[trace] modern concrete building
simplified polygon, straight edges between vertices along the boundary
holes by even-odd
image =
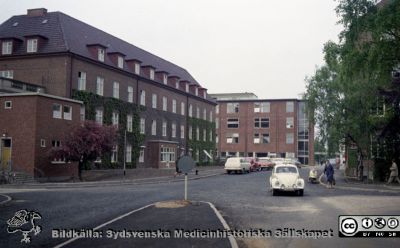
[[[256,95],[249,93],[242,94],[238,93],[230,94],[225,93],[223,94],[211,94],[216,100],[218,104],[216,108],[217,152],[222,159],[231,156],[258,157],[274,156],[298,158],[301,163],[306,164],[314,164],[313,154],[314,142],[314,127],[309,121],[306,113],[304,101],[296,99],[258,99]]]
[[[72,99],[83,102],[83,108],[79,111],[86,119],[95,120],[101,124],[118,126],[120,137],[126,133],[126,142],[121,138],[112,153],[104,156],[99,167],[120,168],[125,160],[127,167],[153,167],[158,168],[173,167],[178,155],[192,153],[197,161],[206,160],[204,150],[209,152],[215,150],[214,135],[215,102],[187,70],[118,38],[60,12],[47,12],[46,8],[28,10],[26,15],[13,16],[0,25],[0,80],[0,93],[40,92],[50,96]],[[48,125],[45,130],[61,129],[56,125]],[[16,122],[10,124],[16,126],[21,125],[21,119],[16,118]],[[28,111],[13,111],[13,115],[21,115]],[[26,144],[25,150],[34,149],[33,144]],[[0,123],[0,130],[9,133]],[[19,153],[13,150],[12,154]]]

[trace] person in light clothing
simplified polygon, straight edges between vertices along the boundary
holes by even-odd
[[[398,182],[400,185],[400,180],[398,176],[398,169],[397,165],[394,158],[393,160],[392,158],[392,166],[390,167],[390,171],[391,171],[389,179],[387,183],[388,184],[389,184],[394,180]]]

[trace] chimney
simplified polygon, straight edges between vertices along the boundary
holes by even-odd
[[[47,14],[47,9],[45,8],[38,8],[36,9],[28,9],[27,12],[27,16],[34,17],[41,16],[45,16],[46,12]]]

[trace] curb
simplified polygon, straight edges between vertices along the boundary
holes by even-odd
[[[12,198],[10,196],[2,194],[0,194],[0,195],[5,197],[7,199],[5,200],[0,202],[0,205],[2,205],[10,201],[11,201]]]
[[[155,205],[157,202],[156,202],[131,211],[117,217],[111,220],[99,225],[96,227],[91,230],[97,230],[114,222],[124,218],[136,212],[138,212],[147,208]],[[210,202],[202,201],[197,201],[199,202],[207,204],[211,207],[219,220],[223,226],[226,230],[231,230],[229,226],[218,210],[216,209],[215,205]],[[66,241],[53,247],[54,248],[60,248],[73,242],[79,239],[81,239],[81,237],[77,236]],[[228,236],[228,238],[232,248],[238,248],[238,246],[236,241],[234,237],[230,236]]]
[[[184,181],[184,178],[179,179],[168,177],[158,177],[154,178],[145,178],[127,181],[98,181],[94,182],[76,183],[68,183],[61,185],[36,184],[22,184],[15,187],[0,187],[0,188],[26,188],[49,189],[70,188],[77,188],[82,187],[86,188],[93,187],[113,186],[130,185],[142,185],[153,184],[168,183],[179,182]],[[196,180],[225,174],[222,172],[213,174],[191,178],[188,178],[188,180]],[[165,179],[167,180],[154,181],[150,181],[156,179]],[[147,182],[144,180],[150,180]]]

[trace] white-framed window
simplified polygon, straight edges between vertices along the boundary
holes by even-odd
[[[101,96],[103,96],[104,88],[104,78],[100,77],[97,77],[96,86],[96,94],[97,94]]]
[[[206,90],[204,90],[203,93],[203,98],[206,99],[207,97]]]
[[[79,71],[78,74],[78,90],[81,91],[85,91],[86,89],[86,72],[83,72]]]
[[[163,111],[167,111],[168,106],[167,105],[167,97],[163,96],[162,100],[163,104]]]
[[[112,125],[116,126],[117,127],[118,127],[119,121],[119,113],[115,111],[112,113]]]
[[[83,121],[85,120],[85,107],[83,104],[80,108],[80,120]]]
[[[122,56],[118,56],[118,62],[117,60],[118,67],[123,69],[124,65],[124,60]]]
[[[211,109],[209,116],[209,118],[210,122],[214,122],[213,115],[213,113]]]
[[[198,96],[198,89],[199,88],[195,87],[195,95]]]
[[[294,118],[292,117],[287,117],[286,120],[286,128],[287,128],[289,129],[294,127]]]
[[[287,133],[286,136],[286,144],[293,144],[294,142],[294,137],[293,133]]]
[[[40,142],[40,146],[42,147],[46,147],[46,140],[45,139],[41,139]]]
[[[216,114],[219,114],[219,105],[216,105],[215,109],[216,107]]]
[[[157,135],[157,125],[156,120],[152,120],[151,131],[152,129],[151,134],[153,135]]]
[[[198,107],[196,107],[196,118],[199,119],[200,119],[200,108]]]
[[[127,126],[126,128],[128,132],[132,132],[133,130],[133,116],[130,114],[128,114],[127,117]]]
[[[96,123],[100,124],[101,126],[103,123],[103,110],[101,109],[96,109],[96,113],[95,118]]]
[[[270,103],[268,102],[261,102],[260,105],[260,112],[265,113],[269,113],[270,111]]]
[[[111,163],[115,163],[118,162],[118,147],[119,146],[115,145],[112,150],[111,157]]]
[[[133,88],[132,86],[128,86],[127,90],[128,92],[128,101],[129,103],[133,103]]]
[[[119,83],[117,82],[113,82],[113,97],[117,99],[119,99]]]
[[[151,80],[154,80],[155,73],[154,69],[150,69],[149,74],[151,75],[149,75]]]
[[[204,109],[203,112],[203,119],[206,120],[207,120],[207,116],[206,109]]]
[[[254,133],[253,143],[256,144],[260,144],[260,134],[258,133]]]
[[[132,161],[132,146],[131,144],[127,144],[126,151],[126,161],[127,163],[131,163]]]
[[[140,93],[140,105],[145,106],[146,104],[146,92],[143,90],[141,90]]]
[[[175,113],[176,113],[176,99],[173,99],[172,102],[172,112]]]
[[[286,112],[289,113],[294,112],[294,103],[291,101],[287,102],[286,103]]]
[[[2,54],[4,55],[8,55],[12,54],[12,48],[13,42],[11,41],[3,41],[2,44]]]
[[[105,54],[105,50],[102,48],[98,48],[98,60],[102,62],[104,62]]]
[[[239,119],[237,118],[228,118],[227,121],[227,128],[239,128]]]
[[[153,93],[152,96],[152,108],[156,109],[157,107],[157,95]]]
[[[218,145],[219,141],[219,138],[217,133],[215,136],[215,141]]]
[[[189,92],[189,85],[187,84],[185,84],[185,91],[188,92]]]
[[[160,154],[160,161],[163,162],[175,162],[175,159],[176,149],[171,147],[161,147]]]
[[[139,154],[139,162],[142,163],[144,162],[144,148],[141,148]]]
[[[196,140],[200,140],[200,131],[198,126],[196,129]]]
[[[135,63],[134,67],[135,73],[135,74],[139,75],[140,73],[140,64],[139,63]]]
[[[54,103],[53,106],[53,118],[60,119],[62,118],[62,105]]]
[[[213,133],[211,130],[209,133],[209,141],[213,141]]]
[[[172,129],[171,137],[172,136],[174,138],[176,138],[176,123],[172,123],[171,129]]]
[[[168,122],[164,121],[162,123],[162,136],[165,137],[167,136],[167,123]]]
[[[163,74],[163,83],[166,84],[168,83],[168,76],[165,74]]]
[[[12,109],[12,101],[5,101],[4,104],[4,108],[7,109]]]
[[[13,79],[13,70],[2,70],[4,71],[0,71],[0,77],[9,78],[9,79]]]
[[[227,106],[227,113],[238,113],[239,111],[239,103],[228,103]]]
[[[269,118],[255,118],[254,121],[254,127],[257,128],[269,128]]]
[[[63,116],[65,120],[72,120],[72,108],[73,107],[64,105],[63,108]]]
[[[193,113],[191,112],[193,112],[193,108],[192,104],[189,104],[189,117],[192,117]]]
[[[192,126],[189,126],[188,135],[188,137],[191,141],[192,137],[193,131],[192,129]]]
[[[181,139],[184,139],[185,137],[185,127],[186,126],[182,125],[180,127],[180,135]]]
[[[227,134],[226,135],[226,143],[231,144],[238,144],[239,142],[239,133],[229,133]]]
[[[203,129],[203,141],[206,141],[207,133],[206,129]]]
[[[27,42],[27,51],[28,53],[32,53],[37,52],[38,43],[38,39],[34,38],[36,39],[28,39]]]
[[[183,102],[181,102],[181,115],[184,116],[185,114],[185,110],[186,112],[185,107],[185,103]]]
[[[255,102],[254,105],[254,113],[259,113],[260,111],[260,103],[259,102]]]
[[[179,89],[179,83],[178,79],[175,83],[175,88],[178,89]]]
[[[145,134],[145,118],[140,118],[140,132],[141,134]]]
[[[220,128],[219,127],[219,118],[217,118],[219,117],[215,118],[216,129]]]

